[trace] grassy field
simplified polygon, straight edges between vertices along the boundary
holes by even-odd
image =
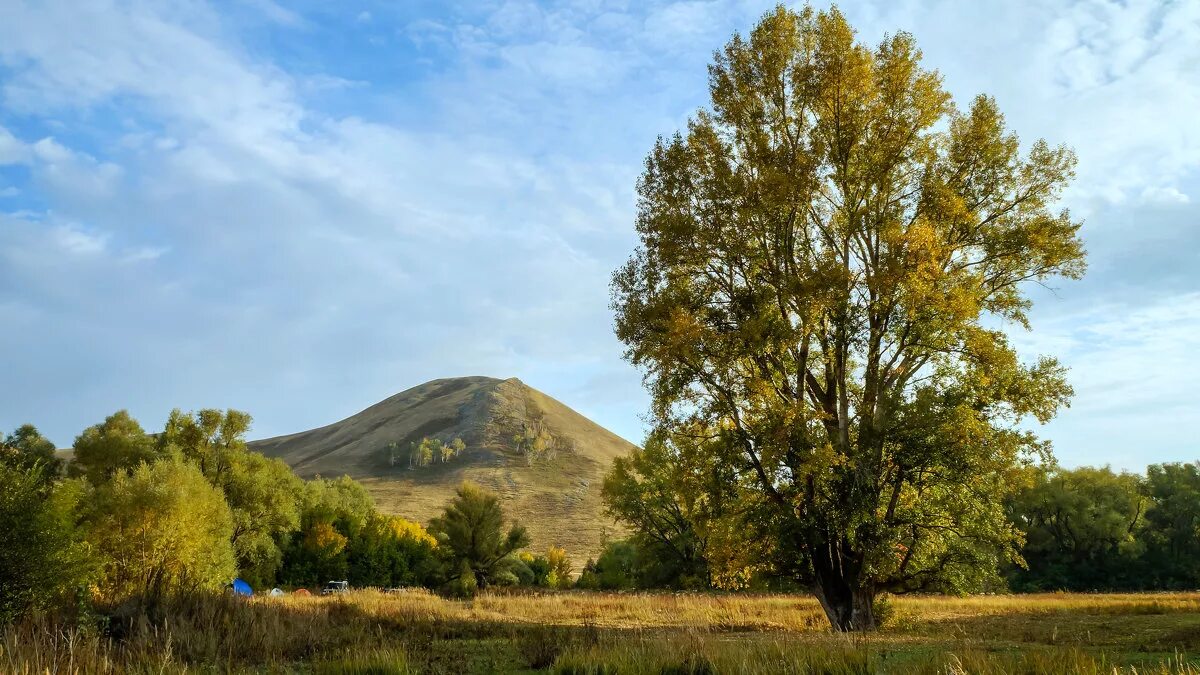
[[[8,629],[0,640],[0,673],[226,672],[401,673],[534,672],[579,673],[1200,673],[1200,601],[1200,593],[1133,595],[1050,595],[893,598],[886,603],[884,629],[868,636],[831,635],[814,599],[784,595],[612,594],[575,592],[520,595],[484,594],[472,601],[451,601],[423,591],[393,595],[363,591],[336,598],[192,598],[151,613],[161,618],[115,619],[95,630],[61,629],[48,617]]]

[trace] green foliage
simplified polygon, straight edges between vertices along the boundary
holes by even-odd
[[[212,486],[196,466],[170,457],[151,464],[141,464],[128,473],[119,472],[109,481],[96,488],[85,502],[83,516],[88,541],[103,559],[104,570],[101,592],[111,598],[134,596],[157,597],[174,591],[215,590],[230,582],[237,570],[231,539],[233,527],[233,518],[220,490]]]
[[[483,589],[492,584],[504,572],[512,572],[519,561],[513,554],[530,543],[525,529],[516,522],[504,533],[504,515],[497,495],[472,483],[464,482],[459,488],[442,515],[431,521],[430,532],[437,538],[439,547],[449,563],[448,567],[461,577],[464,569],[469,566],[478,586]]]
[[[520,563],[513,569],[514,575],[513,582],[531,586],[566,589],[571,587],[573,567],[564,548],[552,546],[544,554],[534,555],[524,551],[518,555],[515,562]]]
[[[1142,583],[1158,589],[1195,588],[1200,585],[1200,464],[1184,463],[1150,465],[1142,488],[1148,504],[1140,537],[1144,551]]]
[[[305,483],[300,499],[300,528],[289,536],[283,550],[283,564],[278,576],[283,583],[296,586],[314,586],[330,580],[348,579],[350,575],[350,554],[354,546],[365,547],[365,543],[350,544],[359,539],[370,521],[376,514],[373,500],[362,485],[346,476],[335,479],[315,479]]]
[[[233,514],[234,524],[232,541],[242,577],[253,585],[260,587],[273,583],[276,571],[281,564],[282,553],[279,543],[300,526],[299,494],[302,489],[302,482],[282,460],[267,458],[260,454],[247,451],[239,455],[231,464],[229,474],[223,486],[226,498]]]
[[[94,485],[99,485],[121,472],[129,472],[143,462],[151,462],[157,457],[153,439],[147,435],[139,423],[124,410],[120,410],[106,418],[103,423],[89,427],[74,440],[74,455],[68,467],[68,474],[72,476],[84,476]]]
[[[470,598],[474,597],[478,590],[477,578],[474,569],[468,560],[464,558],[459,564],[457,573],[454,575],[448,585],[449,594],[453,597],[462,598]]]
[[[1019,537],[1001,506],[1021,461],[1048,451],[1020,422],[1027,417],[1049,420],[1072,393],[1053,358],[1022,364],[994,320],[1026,323],[1025,281],[1082,275],[1084,255],[1076,220],[1052,207],[1074,173],[1072,151],[1036,140],[1025,156],[992,98],[978,96],[964,112],[954,106],[937,73],[923,69],[913,37],[897,32],[873,48],[858,43],[841,12],[791,11],[781,6],[767,14],[747,37],[734,36],[710,67],[711,110],[699,111],[685,131],[655,144],[638,185],[638,248],[612,281],[617,335],[627,346],[627,359],[645,369],[655,423],[674,438],[701,434],[712,464],[721,468],[746,524],[721,530],[762,546],[774,572],[810,586],[836,629],[871,629],[872,598],[878,591],[960,590],[982,584],[1001,559],[1013,555]],[[754,573],[729,564],[732,582]]]
[[[79,589],[94,576],[94,564],[74,524],[73,513],[78,484],[74,482],[50,486],[44,474],[48,467],[35,462],[32,466],[21,467],[0,463],[0,592],[0,626],[27,610],[45,608],[65,594]]]
[[[62,461],[56,456],[54,444],[40,434],[32,424],[26,424],[19,427],[6,437],[0,440],[0,463],[18,469],[31,469],[39,466],[43,469],[40,474],[47,481],[52,480],[60,474],[62,469]]]
[[[232,542],[241,576],[254,586],[262,587],[274,583],[276,571],[283,561],[279,543],[300,526],[299,494],[303,483],[282,460],[267,458],[246,448],[245,437],[253,420],[249,414],[234,410],[224,411],[209,409],[186,415],[177,409],[171,412],[163,432],[156,441],[161,454],[177,453],[199,467],[211,484],[221,489],[233,515]]]
[[[1035,471],[1032,485],[1013,500],[1012,519],[1027,537],[1021,552],[1028,568],[1015,568],[1009,573],[1011,588],[1022,591],[1063,590],[1093,590],[1134,587],[1138,582],[1139,543],[1136,536],[1144,513],[1144,499],[1140,492],[1140,480],[1136,475],[1085,467],[1074,470],[1055,469]]]
[[[647,438],[644,448],[634,449],[628,456],[615,459],[612,468],[605,478],[602,491],[607,513],[614,518],[623,521],[634,530],[636,543],[629,542],[625,550],[645,552],[653,562],[636,572],[638,587],[702,588],[710,586],[707,529],[718,516],[722,483],[712,478],[721,468],[706,461],[708,455],[682,436],[677,444],[666,434],[657,431]]]
[[[1012,521],[1027,535],[1022,551],[1024,567],[1013,566],[1006,575],[1013,590],[1156,590],[1196,588],[1200,583],[1200,465],[1175,463],[1148,466],[1145,477],[1086,467],[1072,470],[1057,468],[1032,470],[1030,484],[1010,503]]]
[[[605,590],[620,590],[638,587],[650,587],[649,583],[642,580],[649,576],[643,573],[646,561],[639,557],[638,547],[630,540],[619,540],[608,543],[592,567],[596,587]],[[652,577],[665,576],[655,572]]]

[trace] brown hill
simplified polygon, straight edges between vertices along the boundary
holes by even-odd
[[[579,569],[587,557],[597,555],[605,536],[619,534],[619,527],[604,515],[600,495],[601,482],[613,459],[629,451],[633,445],[554,399],[513,378],[464,377],[434,380],[395,395],[341,421],[313,430],[252,442],[251,449],[286,460],[301,477],[351,475],[370,490],[382,510],[425,522],[439,513],[459,483],[469,479],[501,494],[507,513],[528,527],[536,551],[555,544],[566,548]],[[467,449],[457,457],[413,467],[412,448],[426,438],[449,442],[461,437]]]

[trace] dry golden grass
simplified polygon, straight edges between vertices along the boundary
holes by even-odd
[[[516,594],[486,593],[470,601],[451,600],[418,590],[395,594],[365,591],[334,597],[194,598],[176,602],[154,620],[138,617],[110,625],[107,633],[58,628],[49,619],[9,628],[0,635],[0,672],[189,672],[196,670],[271,672],[472,672],[659,673],[663,672],[924,673],[1087,672],[1200,673],[1192,656],[1200,649],[1200,593],[943,597],[895,597],[888,623],[876,634],[847,636],[830,633],[816,601],[803,595],[633,594],[572,592]]]

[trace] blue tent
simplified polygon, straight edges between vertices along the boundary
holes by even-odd
[[[248,596],[253,596],[253,591],[250,585],[240,578],[236,578],[230,585],[230,588],[235,595]]]

